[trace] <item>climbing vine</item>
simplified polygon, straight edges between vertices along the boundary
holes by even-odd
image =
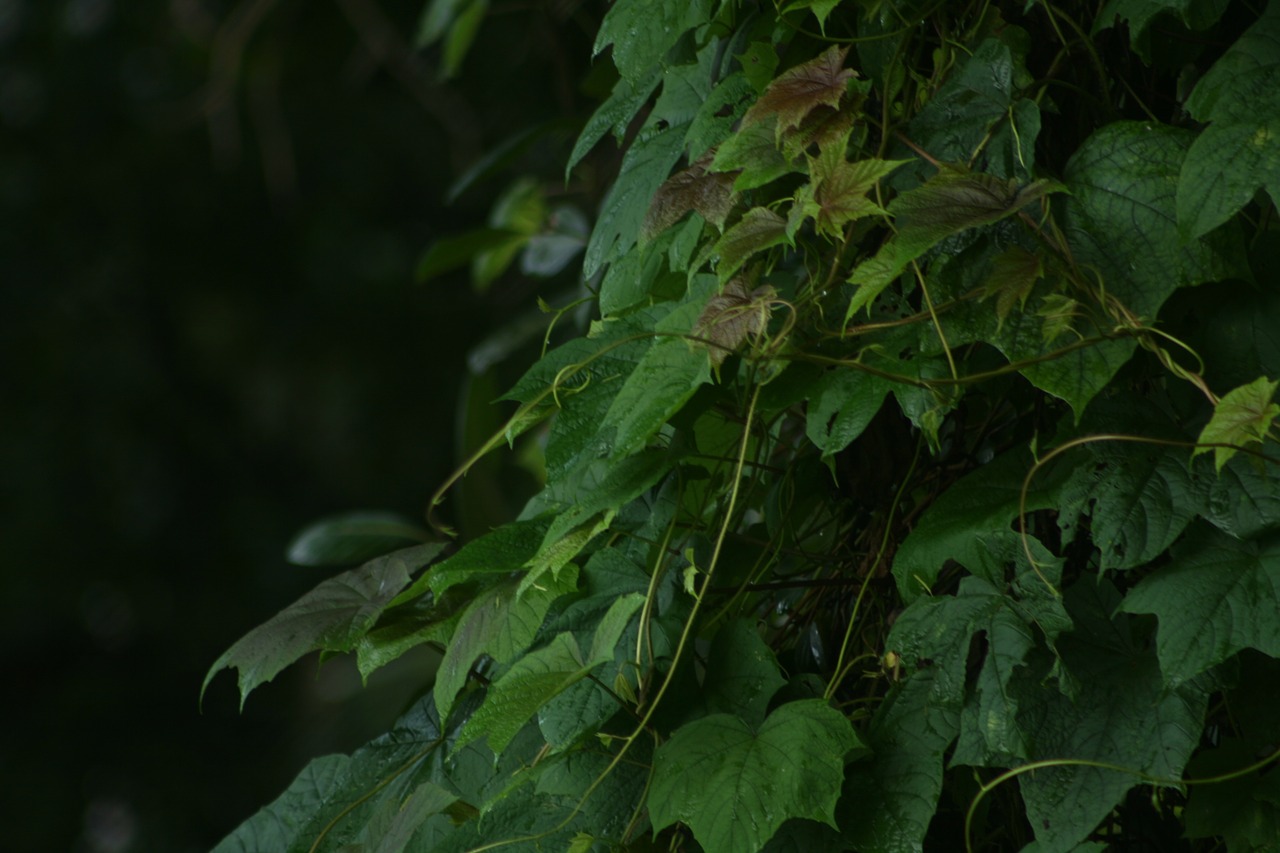
[[[1280,185],[1280,5],[1204,0],[931,3],[908,0],[617,0],[597,17],[596,55],[617,77],[566,157],[572,204],[551,208],[535,175],[512,184],[487,228],[438,243],[423,260],[424,277],[469,262],[482,285],[519,260],[524,275],[556,276],[572,262],[578,297],[561,302],[542,354],[503,396],[510,416],[430,502],[431,534],[334,577],[231,647],[210,670],[237,669],[242,698],[307,652],[353,653],[364,676],[424,643],[444,652],[430,688],[390,731],[353,754],[315,759],[284,794],[225,840],[218,850],[708,850],[1108,850],[1141,840],[1160,849],[1270,850],[1280,835],[1280,794],[1273,765],[1280,739],[1280,496],[1275,393],[1280,372],[1280,245],[1274,196]],[[514,518],[456,537],[451,499],[463,475],[508,446],[536,457],[540,488]],[[436,0],[425,10],[423,36],[457,70],[491,3]],[[623,153],[587,224],[591,180],[610,165],[609,136]],[[386,522],[364,518],[308,534],[338,542]]]

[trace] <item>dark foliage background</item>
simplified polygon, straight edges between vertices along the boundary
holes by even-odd
[[[6,850],[204,850],[283,788],[309,756],[352,748],[388,726],[420,683],[424,657],[376,675],[364,692],[350,663],[295,667],[251,700],[239,716],[231,679],[216,681],[200,715],[196,697],[206,668],[230,643],[315,584],[320,570],[288,567],[282,554],[292,534],[317,516],[357,508],[386,508],[414,517],[454,463],[454,411],[471,345],[529,304],[531,284],[511,275],[479,297],[462,277],[414,285],[414,260],[435,235],[481,221],[493,188],[472,191],[446,211],[441,198],[460,169],[497,141],[538,117],[574,112],[574,80],[590,48],[557,4],[489,21],[459,83],[435,81],[435,58],[409,49],[422,0],[244,0],[0,0],[0,376],[2,380],[3,528],[4,736],[1,766]]]

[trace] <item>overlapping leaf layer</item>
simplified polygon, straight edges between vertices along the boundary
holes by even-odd
[[[364,673],[425,642],[444,650],[434,687],[391,732],[350,756],[317,759],[285,794],[225,841],[219,851],[703,850],[716,853],[793,850],[1103,850],[1142,840],[1162,849],[1274,850],[1280,807],[1274,774],[1280,647],[1279,297],[1280,228],[1274,203],[1280,170],[1280,2],[961,3],[708,0],[616,0],[600,18],[596,49],[617,79],[567,158],[569,171],[599,167],[592,150],[610,133],[625,146],[617,176],[602,194],[581,273],[594,314],[533,364],[504,398],[517,408],[489,447],[535,438],[545,482],[520,515],[438,558],[444,545],[416,545],[334,578],[232,647],[211,671],[237,668],[243,695],[304,653],[356,651]],[[474,25],[474,5],[434,1],[426,13],[434,34]]]

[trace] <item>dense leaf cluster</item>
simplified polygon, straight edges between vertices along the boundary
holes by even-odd
[[[307,651],[354,652],[365,674],[422,642],[445,649],[434,687],[389,733],[348,757],[322,758],[219,850],[857,850],[978,849],[1099,850],[1142,839],[1164,849],[1219,838],[1233,851],[1272,849],[1280,835],[1274,684],[1280,683],[1280,515],[1274,394],[1280,369],[1276,194],[1280,168],[1280,4],[1114,0],[1105,4],[800,0],[616,0],[601,20],[595,50],[610,56],[618,78],[569,155],[570,176],[611,133],[626,149],[585,244],[582,272],[597,313],[584,333],[548,350],[505,396],[519,407],[489,446],[537,442],[546,480],[517,518],[446,553],[438,542],[396,552],[333,579],[234,646],[213,668],[237,668],[243,695]],[[433,38],[463,39],[488,4],[434,2],[427,12]],[[447,248],[454,260],[505,245],[494,234]],[[504,264],[539,231],[523,227]]]

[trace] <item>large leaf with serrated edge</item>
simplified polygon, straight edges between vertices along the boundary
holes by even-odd
[[[1233,277],[1250,278],[1238,234],[1219,232],[1185,243],[1177,231],[1175,195],[1185,154],[1195,138],[1195,133],[1156,124],[1117,121],[1096,131],[1081,146],[1067,164],[1065,180],[1071,194],[1063,206],[1062,226],[1078,264],[1096,269],[1108,294],[1116,297],[1136,315],[1150,319],[1177,288]]]
[[[840,821],[853,848],[864,853],[908,853],[921,850],[925,834],[936,810],[943,780],[943,755],[956,736],[960,712],[953,706],[931,702],[935,673],[924,668],[894,687],[879,705],[867,733],[867,741],[874,754],[871,759],[851,766],[840,804]]]
[[[1254,648],[1274,657],[1280,655],[1280,539],[1274,533],[1243,542],[1200,524],[1173,551],[1170,562],[1142,580],[1125,598],[1121,608],[1128,613],[1155,613],[1159,623],[1155,645],[1167,683],[1181,684],[1245,648]]]
[[[753,853],[760,850],[786,819],[799,816],[834,825],[834,812],[846,759],[867,751],[844,715],[821,700],[806,700],[781,705],[756,730],[732,714],[716,714],[693,721],[677,730],[655,755],[653,780],[648,802],[655,831],[683,820],[706,853]]]
[[[1034,668],[1019,671],[1013,686],[1019,693],[1018,725],[1031,742],[1031,760],[1064,762],[1019,775],[1018,780],[1030,824],[1041,851],[1072,851],[1122,800],[1129,789],[1144,782],[1139,774],[1162,779],[1178,779],[1200,736],[1207,699],[1206,685],[1187,683],[1170,688],[1163,679],[1155,654],[1127,614],[1112,618],[1119,596],[1107,581],[1087,576],[1066,592],[1065,601],[1077,628],[1059,639],[1057,646],[1062,662],[1078,686],[1070,696],[1046,686],[1045,673]]]
[[[327,580],[232,645],[211,667],[202,686],[202,695],[215,675],[224,668],[237,668],[242,707],[249,693],[258,686],[271,680],[285,667],[312,651],[345,652],[353,650],[359,641],[374,625],[395,596],[410,583],[410,573],[427,564],[443,550],[445,543],[425,543],[377,559]]]
[[[594,53],[599,54],[606,46],[613,45],[613,61],[624,80],[639,79],[661,62],[666,54],[686,32],[706,22],[711,14],[712,0],[682,0],[676,3],[647,0],[616,0],[603,19],[596,37]]]

